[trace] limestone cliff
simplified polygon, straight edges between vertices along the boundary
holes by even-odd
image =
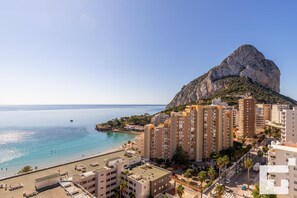
[[[266,59],[264,55],[260,52],[252,45],[243,45],[236,49],[233,53],[223,60],[221,64],[212,68],[205,74],[192,81],[187,85],[183,86],[180,92],[178,92],[171,102],[167,106],[168,108],[181,105],[186,104],[197,101],[201,99],[206,99],[210,98],[215,95],[221,90],[226,88],[226,84],[223,79],[227,79],[234,77],[247,78],[251,80],[255,83],[260,85],[270,91],[278,94],[280,91],[280,72],[279,68],[275,65],[273,61]]]

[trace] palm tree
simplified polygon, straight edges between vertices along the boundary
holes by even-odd
[[[220,157],[217,159],[217,165],[219,169],[219,177],[221,177],[221,170],[224,165],[223,159]]]
[[[227,176],[227,165],[228,165],[230,161],[228,156],[226,154],[222,159],[224,165],[225,171],[225,180]]]
[[[262,161],[263,153],[263,151],[259,150],[258,149],[257,154],[261,161]]]
[[[200,173],[199,171],[198,177],[199,183],[200,181],[200,186],[201,198],[202,198],[203,194],[203,183],[204,183],[206,179],[207,173],[206,171],[201,171]]]
[[[269,150],[268,146],[263,146],[262,150],[265,155],[267,155],[267,153]]]
[[[182,185],[178,185],[176,189],[177,195],[178,193],[179,198],[182,198],[185,192],[184,186]]]
[[[257,141],[254,139],[252,143],[252,146],[254,150],[256,149]]]
[[[127,185],[126,181],[122,181],[120,184],[120,197],[122,197],[122,193],[123,193]]]
[[[214,168],[212,167],[210,167],[208,171],[208,175],[210,176],[211,181],[214,181],[216,174],[216,172]]]
[[[224,196],[225,191],[225,187],[224,186],[219,184],[220,185],[216,185],[215,189],[215,193],[216,197],[221,198],[222,198],[223,194]]]
[[[250,169],[253,165],[253,162],[251,158],[248,158],[244,161],[245,167],[246,168],[248,169],[248,187],[249,189],[250,179]]]
[[[234,156],[236,161],[236,172],[238,169],[238,160],[242,155],[242,150],[235,150]]]

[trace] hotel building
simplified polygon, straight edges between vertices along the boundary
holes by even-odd
[[[197,105],[190,106],[187,106],[185,110],[181,112],[172,112],[170,118],[165,123],[158,126],[151,124],[145,126],[144,149],[144,158],[151,159],[157,158],[166,160],[171,159],[175,152],[177,146],[180,146],[188,153],[191,160],[201,161],[203,159],[209,157],[212,152],[218,152],[233,145],[233,116],[232,111],[218,105],[203,106]]]
[[[239,132],[243,135],[250,137],[252,137],[255,135],[256,129],[256,101],[255,99],[250,97],[245,97],[247,98],[241,99],[239,101]]]

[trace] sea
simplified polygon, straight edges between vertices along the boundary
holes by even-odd
[[[134,134],[110,132],[99,132],[95,130],[95,125],[109,120],[115,118],[126,116],[137,115],[146,113],[153,114],[164,109],[165,105],[22,105],[12,106],[0,106],[0,178],[16,175],[21,168],[28,165],[40,169],[63,163],[88,157],[112,150],[120,146],[124,143],[135,138]]]

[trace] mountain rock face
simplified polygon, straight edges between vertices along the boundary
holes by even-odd
[[[248,78],[260,85],[274,92],[279,93],[280,91],[280,72],[279,68],[275,65],[273,61],[266,59],[262,53],[257,50],[254,46],[250,45],[242,45],[226,58],[222,62],[220,65],[214,67],[205,74],[192,81],[187,85],[183,86],[180,92],[176,94],[172,101],[168,104],[167,108],[173,107],[197,101],[201,99],[209,98],[216,93],[222,89],[226,86],[222,79],[233,77],[237,77]]]

